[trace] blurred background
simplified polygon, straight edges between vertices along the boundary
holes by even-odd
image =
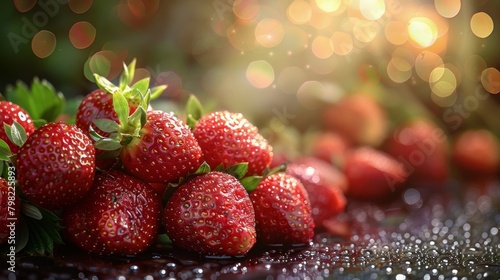
[[[161,98],[169,102],[183,101],[191,92],[212,106],[241,112],[258,125],[269,127],[274,132],[292,124],[301,132],[315,125],[324,106],[338,101],[347,95],[360,93],[368,95],[381,103],[393,126],[415,115],[430,116],[450,133],[472,126],[486,127],[496,133],[500,132],[500,125],[497,108],[500,85],[499,19],[500,6],[496,0],[461,1],[457,0],[287,0],[268,1],[248,0],[125,0],[103,1],[81,0],[16,0],[2,2],[0,11],[1,27],[0,59],[3,69],[0,79],[0,92],[20,80],[28,84],[36,77],[47,80],[68,98],[80,98],[95,88],[92,73],[98,73],[114,80],[122,69],[122,65],[137,57],[137,77],[151,77],[152,85],[167,84],[168,88]]]

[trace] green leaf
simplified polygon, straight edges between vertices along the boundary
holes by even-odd
[[[122,127],[126,126],[128,121],[130,109],[128,103],[127,99],[125,98],[121,92],[115,92],[113,95],[113,103],[114,109],[117,115],[119,120]]]
[[[119,86],[120,90],[124,90],[130,83],[133,79],[135,74],[136,61],[135,57],[130,64],[128,66],[124,64],[124,70],[121,75],[120,78]]]
[[[115,139],[107,138],[103,138],[98,140],[94,143],[95,148],[98,149],[107,151],[111,151],[116,150],[121,148],[122,144],[118,141]]]
[[[59,223],[60,221],[59,217],[52,212],[42,208],[39,208],[31,204],[27,201],[23,201],[23,204],[27,204],[37,209],[41,215],[41,219],[31,217],[22,212],[22,216],[27,224],[28,236],[28,240],[23,251],[29,254],[50,254],[53,252],[54,244],[62,244],[63,242],[60,233],[61,227]]]
[[[107,119],[96,119],[92,121],[96,126],[99,129],[104,132],[110,133],[118,131],[119,127],[119,123],[118,125],[115,121]]]
[[[8,161],[10,160],[10,156],[12,156],[12,153],[9,146],[8,145],[4,140],[0,139],[0,160],[4,161]]]
[[[235,177],[239,180],[243,178],[246,174],[248,170],[248,164],[246,161],[245,163],[241,163],[235,164],[226,168],[225,172]]]
[[[29,203],[22,203],[21,206],[21,212],[26,216],[36,220],[41,220],[43,217],[41,212],[39,208]]]
[[[284,172],[286,171],[286,167],[287,167],[286,163],[283,163],[277,166],[272,169],[266,168],[263,173],[263,176],[266,177],[277,173]]]
[[[187,125],[192,129],[193,129],[197,122],[203,115],[203,109],[201,104],[197,98],[193,95],[190,95],[190,96],[187,101],[185,110],[187,117]]]
[[[6,134],[10,141],[20,147],[23,145],[27,138],[26,132],[24,128],[16,121],[15,120],[11,126],[5,123],[4,124],[4,130]]]
[[[34,78],[30,89],[26,84],[21,81],[18,81],[15,86],[7,86],[6,96],[7,100],[11,101],[26,110],[29,115],[32,119],[43,119],[49,122],[54,122],[61,113],[62,113],[65,106],[65,99],[62,93],[56,91],[52,85],[47,80],[39,80],[38,78]]]
[[[140,93],[145,94],[149,87],[150,79],[149,77],[142,79],[138,81],[133,85],[132,84],[132,89],[138,90]]]
[[[138,131],[146,124],[147,120],[147,115],[145,109],[141,106],[136,109],[136,111],[129,117],[128,121],[128,125],[133,127],[137,129],[134,132],[134,136],[137,132],[138,135]]]
[[[161,95],[168,86],[166,85],[162,85],[158,86],[151,88],[151,98],[152,100],[156,99],[161,96]]]
[[[33,120],[33,122],[36,128],[38,128],[48,123],[48,121],[43,119],[37,119]]]
[[[204,161],[193,174],[197,175],[209,173],[211,170],[211,169],[207,162],[205,161]]]
[[[113,94],[118,91],[120,90],[120,89],[106,78],[97,74],[94,74],[94,77],[96,81],[97,86],[103,90],[111,94]]]
[[[250,192],[254,191],[262,180],[264,178],[261,176],[248,176],[239,181],[249,193]]]

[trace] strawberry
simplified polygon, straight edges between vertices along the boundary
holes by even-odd
[[[141,253],[151,246],[157,235],[160,225],[161,203],[160,198],[150,185],[120,170],[112,170],[96,176],[90,193],[78,203],[71,206],[64,210],[62,217],[62,223],[65,236],[73,243],[88,253],[107,255],[133,255]]]
[[[331,131],[324,131],[319,134],[313,141],[311,145],[311,155],[318,158],[330,163],[334,163],[335,162],[343,157],[343,153],[348,149],[349,145],[343,137],[338,134]]]
[[[202,162],[202,151],[189,127],[181,120],[172,113],[168,113],[161,111],[149,111],[147,114],[147,120],[144,126],[140,129],[138,137],[132,137],[131,141],[123,147],[120,153],[120,158],[125,169],[132,174],[150,183],[160,183],[177,182],[179,179],[196,170]]]
[[[14,121],[20,124],[24,130],[27,136],[34,132],[35,128],[34,124],[29,114],[22,108],[16,104],[6,101],[0,101],[0,139],[6,142],[10,149],[12,154],[16,154],[18,152],[19,146],[11,141],[7,135],[6,130],[5,132],[4,124],[11,126],[13,125]]]
[[[329,219],[335,215],[344,211],[347,203],[344,193],[347,186],[347,181],[344,175],[337,168],[330,164],[319,159],[310,156],[296,159],[287,165],[286,173],[300,180],[308,193],[311,205],[313,219],[318,228],[322,226],[324,221]]]
[[[402,163],[410,174],[412,179],[419,180],[424,180],[436,182],[441,182],[447,179],[449,175],[448,152],[448,140],[446,135],[443,130],[430,121],[421,119],[408,122],[398,127],[394,132],[393,136],[387,139],[385,145],[384,150]]]
[[[61,209],[76,202],[88,193],[95,175],[95,151],[91,141],[78,127],[61,122],[53,122],[45,125],[35,130],[21,147],[18,153],[16,162],[17,172],[17,179],[24,194],[30,201],[38,206],[51,210]]]
[[[256,241],[255,220],[255,213],[249,195],[237,178],[229,174],[216,171],[212,171],[192,178],[178,187],[167,201],[163,214],[163,223],[167,234],[171,239],[174,245],[182,249],[196,252],[203,255],[222,256],[237,256],[246,254],[253,246]]]
[[[500,164],[500,149],[498,139],[489,131],[481,129],[470,129],[459,134],[453,142],[452,149],[452,158],[453,162],[465,177],[490,177],[496,173]]]
[[[19,216],[21,206],[21,202],[14,190],[14,185],[9,185],[8,181],[0,177],[0,244],[3,244],[9,242],[9,238],[11,235],[11,230],[16,229],[9,226],[14,223],[15,226],[17,220]]]
[[[362,145],[377,146],[385,139],[387,131],[388,125],[387,115],[381,106],[376,100],[365,94],[356,94],[347,96],[335,103],[330,104],[324,107],[322,113],[321,120],[327,131],[332,131],[339,134],[350,143],[357,145]]]
[[[200,118],[194,127],[193,132],[203,152],[204,160],[214,169],[221,164],[227,167],[239,163],[248,162],[248,171],[247,175],[261,175],[265,168],[270,166],[273,157],[272,148],[264,137],[258,131],[258,129],[239,113],[234,113],[226,111],[215,111]]]
[[[354,149],[347,153],[342,169],[346,177],[348,184],[346,195],[348,197],[362,200],[377,201],[389,200],[402,185],[406,180],[408,175],[403,165],[391,156],[383,152],[370,147],[361,147]]]
[[[294,245],[305,244],[311,241],[314,234],[315,225],[313,220],[309,198],[306,190],[299,180],[285,173],[281,172],[267,176],[260,182],[255,190],[250,193],[250,197],[255,211],[257,237],[259,241],[267,245]]]

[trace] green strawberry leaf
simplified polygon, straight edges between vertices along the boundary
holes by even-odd
[[[142,79],[138,81],[132,85],[132,89],[139,91],[141,94],[145,94],[149,87],[150,79],[149,77]]]
[[[142,106],[139,106],[133,114],[129,117],[128,121],[128,125],[135,128],[135,130],[133,134],[134,136],[138,136],[139,134],[138,133],[142,127],[146,124],[147,120],[147,114],[145,110]]]
[[[27,138],[26,132],[24,128],[16,121],[14,121],[12,125],[7,125],[9,124],[4,123],[4,130],[9,140],[13,143],[20,147],[23,145]]]
[[[121,89],[119,89],[119,88],[106,78],[97,74],[94,74],[94,77],[96,81],[97,86],[103,90],[109,93],[113,94]]]
[[[118,125],[115,121],[107,119],[97,119],[93,120],[93,122],[96,126],[99,129],[104,132],[110,133],[115,132],[117,132],[119,128],[119,123]]]
[[[272,169],[269,169],[269,167],[266,167],[263,172],[263,177],[266,177],[277,173],[284,172],[286,171],[286,167],[287,167],[286,163],[283,163],[277,166]]]
[[[133,79],[135,74],[136,61],[135,57],[130,64],[128,66],[124,64],[124,70],[120,76],[119,87],[119,88],[121,91],[125,90],[128,85],[130,84]]]
[[[203,115],[203,109],[201,104],[197,98],[193,95],[190,95],[190,96],[187,101],[185,110],[187,119],[186,120],[188,126],[192,129],[193,129],[197,122]]]
[[[114,109],[117,115],[119,120],[122,127],[126,126],[128,122],[129,114],[130,110],[127,99],[125,98],[121,92],[115,92],[113,95],[113,103]]]
[[[240,182],[247,191],[247,192],[251,192],[255,190],[263,179],[263,177],[261,176],[249,176],[240,180]]]
[[[111,151],[120,149],[122,145],[120,142],[115,139],[107,138],[103,138],[98,140],[94,143],[95,148],[98,149],[107,151]]]
[[[206,161],[203,161],[201,165],[198,168],[193,174],[195,175],[199,175],[208,173],[212,170]]]
[[[35,126],[36,128],[37,126],[37,128],[42,126],[48,123],[48,121],[43,119],[35,119],[37,120],[33,120],[33,122]]]
[[[18,105],[24,109],[25,109],[32,119],[43,119],[48,122],[52,122],[56,120],[58,116],[62,113],[65,105],[65,99],[63,94],[56,91],[52,85],[47,80],[39,80],[38,78],[34,78],[30,89],[23,81],[18,81],[15,86],[7,86],[6,95],[7,100]]]
[[[152,100],[156,99],[161,96],[161,95],[168,86],[166,85],[162,85],[158,86],[151,88],[151,98]]]
[[[241,163],[240,163],[230,166],[223,171],[235,177],[239,180],[241,180],[246,174],[248,170],[248,163],[247,162]]]
[[[4,140],[0,139],[0,161],[8,161],[10,160],[10,156],[12,156],[12,153],[9,146],[8,145]]]
[[[36,220],[41,220],[43,217],[41,212],[39,208],[29,203],[22,203],[21,208],[21,212],[26,216]]]

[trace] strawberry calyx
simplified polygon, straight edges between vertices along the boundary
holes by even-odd
[[[3,124],[5,133],[10,141],[16,145],[20,147],[23,145],[27,138],[26,132],[22,125],[15,120],[11,126],[6,123]],[[4,174],[7,170],[8,163],[11,162],[11,163],[15,162],[16,155],[12,152],[8,144],[4,140],[0,139],[0,174]]]
[[[185,109],[186,117],[186,123],[192,131],[199,119],[203,116],[204,112],[203,107],[200,102],[194,95],[190,95],[186,103]]]

